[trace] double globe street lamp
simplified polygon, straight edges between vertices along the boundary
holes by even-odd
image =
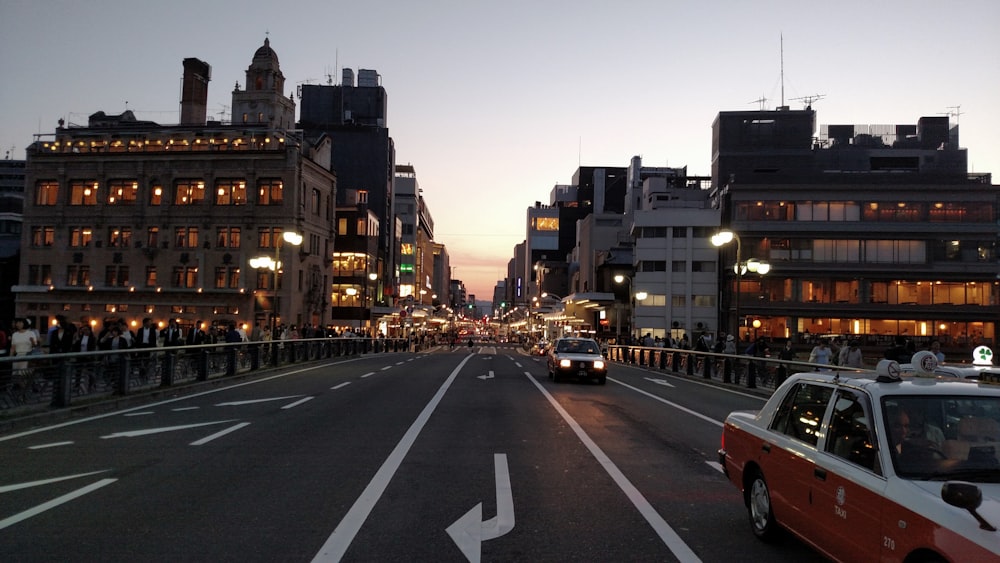
[[[742,276],[748,272],[765,275],[770,271],[770,263],[750,257],[745,261],[741,261],[741,240],[738,234],[730,230],[722,230],[712,236],[710,240],[714,246],[721,247],[730,243],[735,239],[736,243],[736,259],[733,270],[736,275],[736,282],[734,306],[737,329],[736,339],[741,342],[740,330],[742,326],[740,314],[740,301]]]
[[[275,251],[273,259],[269,256],[263,255],[252,258],[249,261],[250,266],[261,271],[265,269],[272,271],[272,290],[271,333],[272,340],[278,340],[277,329],[277,318],[279,313],[278,306],[278,274],[282,267],[280,259],[281,242],[283,241],[294,246],[298,246],[302,244],[304,237],[300,234],[293,231],[284,231],[281,237],[274,240]]]

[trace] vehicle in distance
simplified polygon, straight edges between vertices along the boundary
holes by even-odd
[[[558,383],[563,377],[594,379],[600,384],[606,384],[606,364],[599,345],[595,340],[587,338],[567,337],[555,340],[549,350],[547,360],[549,378]]]
[[[795,374],[783,383],[759,411],[735,411],[726,418],[718,457],[728,478],[743,494],[753,533],[767,541],[784,528],[830,558],[842,561],[1000,561],[1000,384],[941,376],[919,370],[917,376],[900,376],[900,365],[884,359],[875,373],[820,372]]]

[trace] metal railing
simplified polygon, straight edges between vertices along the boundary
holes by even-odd
[[[174,387],[294,364],[325,360],[341,356],[409,351],[413,347],[408,339],[334,338],[316,338],[258,342],[218,343],[191,346],[140,348],[122,350],[30,355],[0,357],[0,418],[52,408],[61,409],[105,398],[128,395],[155,389]]]
[[[607,346],[606,356],[611,361],[694,376],[730,384],[773,391],[790,375],[800,371],[833,370],[844,372],[865,372],[871,369],[818,364],[795,360],[783,360],[768,356],[737,355],[670,348],[618,345]]]

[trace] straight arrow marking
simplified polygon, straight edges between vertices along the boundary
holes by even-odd
[[[669,387],[676,387],[663,379],[661,379],[645,377],[644,379],[653,383]]]
[[[116,481],[118,479],[107,478],[62,496],[0,521],[0,530],[30,518],[55,507],[75,499]]]
[[[293,396],[288,396],[260,399],[239,401],[225,402],[216,404],[215,406],[240,406],[250,404],[284,400],[302,397],[302,395],[297,395]]]
[[[105,472],[109,470],[102,470],[91,472],[71,475],[35,481],[3,486],[0,486],[0,493],[4,493],[27,488],[44,485],[77,478],[93,475]]]

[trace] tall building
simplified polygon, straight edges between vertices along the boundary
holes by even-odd
[[[819,335],[857,335],[868,345],[886,345],[899,334],[924,344],[935,338],[948,347],[963,349],[977,343],[995,343],[998,314],[998,191],[989,174],[968,174],[966,150],[959,145],[958,125],[951,126],[947,117],[921,117],[915,125],[830,125],[817,130],[814,110],[720,112],[713,124],[712,171],[723,226],[738,234],[740,256],[735,255],[737,244],[726,245],[722,270],[726,286],[723,323],[731,329],[738,325],[743,338],[754,335],[802,340]],[[745,265],[750,259],[767,261],[771,268],[766,275],[734,273],[733,265]]]
[[[0,161],[0,320],[9,324],[15,315],[14,298],[11,288],[16,285],[21,253],[21,244],[26,167],[26,160],[11,160],[8,153],[8,158]]]
[[[341,84],[313,85],[305,84],[300,87],[301,105],[299,126],[308,138],[328,137],[333,143],[329,165],[337,173],[338,185],[344,190],[338,195],[337,206],[349,205],[346,199],[347,193],[356,192],[380,221],[377,258],[378,282],[388,290],[379,294],[380,305],[392,305],[392,297],[399,295],[394,244],[393,187],[395,168],[395,148],[387,126],[387,94],[381,83],[381,78],[375,70],[359,69],[356,82],[353,69],[344,69]]]
[[[329,261],[332,254],[336,180],[330,168],[331,140],[321,137],[309,142],[291,128],[295,102],[286,94],[277,56],[266,39],[246,71],[246,88],[232,91],[233,123],[207,122],[205,110],[210,66],[195,59],[184,60],[181,125],[165,125],[139,120],[129,111],[119,115],[93,114],[85,127],[60,123],[54,134],[40,136],[27,150],[25,214],[19,285],[14,288],[17,313],[45,326],[58,313],[73,321],[97,325],[109,316],[124,319],[134,326],[145,316],[164,324],[172,318],[189,327],[200,319],[207,323],[326,325],[329,306]],[[301,245],[285,242],[284,232],[301,234]]]

